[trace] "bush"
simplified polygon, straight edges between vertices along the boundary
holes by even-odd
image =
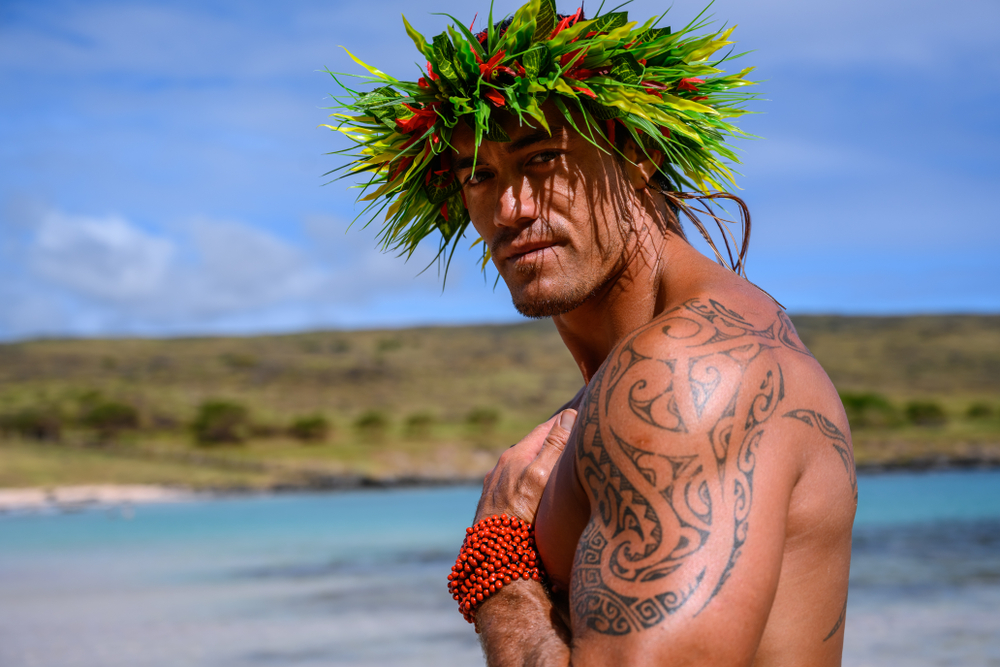
[[[303,442],[319,442],[327,439],[330,431],[330,424],[326,417],[319,414],[300,417],[292,421],[288,429],[288,432],[290,436]]]
[[[842,393],[840,397],[845,409],[851,428],[855,429],[870,428],[886,428],[900,425],[901,419],[896,409],[884,396],[874,393]]]
[[[966,417],[973,420],[988,419],[994,416],[994,410],[989,404],[983,403],[975,403],[970,405],[966,413]]]
[[[388,418],[383,412],[376,410],[369,410],[358,417],[354,423],[355,428],[364,432],[377,432],[384,431],[388,425]]]
[[[477,407],[470,411],[466,417],[466,423],[475,428],[482,431],[488,431],[493,429],[499,420],[499,412],[496,408]]]
[[[249,428],[249,415],[246,407],[237,403],[212,399],[201,404],[192,426],[196,440],[199,444],[206,445],[244,442]]]
[[[434,416],[426,411],[409,415],[406,420],[405,425],[405,431],[407,436],[417,438],[427,437],[435,421]]]
[[[0,417],[0,429],[5,433],[11,433],[27,439],[42,441],[57,441],[61,439],[63,421],[58,412],[53,408],[29,407]]]
[[[138,412],[132,405],[111,401],[104,401],[93,404],[81,415],[80,422],[83,426],[93,429],[103,438],[112,438],[123,430],[136,428],[140,425]]]
[[[905,411],[907,420],[914,424],[921,426],[940,426],[947,422],[947,416],[944,410],[938,403],[929,401],[912,401],[907,404]]]

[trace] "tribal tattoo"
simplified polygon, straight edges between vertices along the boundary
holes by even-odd
[[[575,617],[587,627],[602,634],[623,635],[652,627],[684,608],[697,615],[716,597],[737,564],[749,531],[757,451],[764,441],[771,419],[785,399],[785,381],[778,352],[786,349],[809,356],[783,312],[763,330],[714,300],[692,300],[656,319],[621,343],[590,382],[575,431],[578,471],[596,511],[581,537],[574,562],[570,597]],[[669,455],[654,442],[669,439]],[[729,556],[723,560],[706,556],[721,551]]]
[[[856,469],[853,454],[853,449],[846,435],[827,417],[813,410],[797,409],[786,413],[782,417],[795,419],[819,430],[821,434],[827,438],[836,451],[843,464],[849,479],[855,502],[858,498]]]

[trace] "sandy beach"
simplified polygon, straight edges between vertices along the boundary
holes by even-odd
[[[0,489],[0,512],[21,510],[70,509],[93,506],[174,502],[193,499],[198,494],[184,489],[150,485],[83,485],[79,486],[36,487]]]

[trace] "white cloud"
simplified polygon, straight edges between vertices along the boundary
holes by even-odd
[[[27,209],[19,224],[0,226],[0,240],[7,248],[6,280],[0,286],[0,338],[50,334],[104,335],[120,333],[235,331],[354,325],[379,316],[387,323],[430,322],[425,305],[441,297],[441,279],[434,267],[417,276],[434,259],[434,247],[420,248],[410,262],[375,251],[374,230],[358,226],[347,232],[347,222],[332,215],[307,216],[302,227],[305,238],[294,242],[243,222],[199,217],[171,225],[154,233],[120,215],[76,215],[35,206]],[[502,319],[512,316],[505,291],[489,292],[463,242],[449,275],[449,289],[438,307],[453,309],[440,317],[445,320]]]
[[[37,275],[80,295],[103,301],[129,303],[150,298],[162,290],[175,249],[174,242],[147,233],[118,216],[103,217],[69,216],[53,211],[45,214],[40,222],[30,254],[30,263]]]
[[[171,236],[153,234],[120,216],[82,216],[47,210],[37,221],[25,249],[25,268],[36,284],[28,289],[44,286],[77,301],[101,309],[110,319],[162,322],[181,322],[204,318],[210,319],[261,308],[271,304],[315,297],[327,280],[328,271],[291,244],[265,231],[237,222],[202,218],[192,220]]]

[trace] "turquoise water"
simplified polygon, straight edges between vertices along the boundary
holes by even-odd
[[[0,665],[62,667],[131,665],[482,665],[473,630],[457,615],[442,579],[474,511],[478,488],[455,488],[242,497],[78,512],[0,515]],[[1000,665],[1000,471],[873,475],[860,477],[845,665]]]

